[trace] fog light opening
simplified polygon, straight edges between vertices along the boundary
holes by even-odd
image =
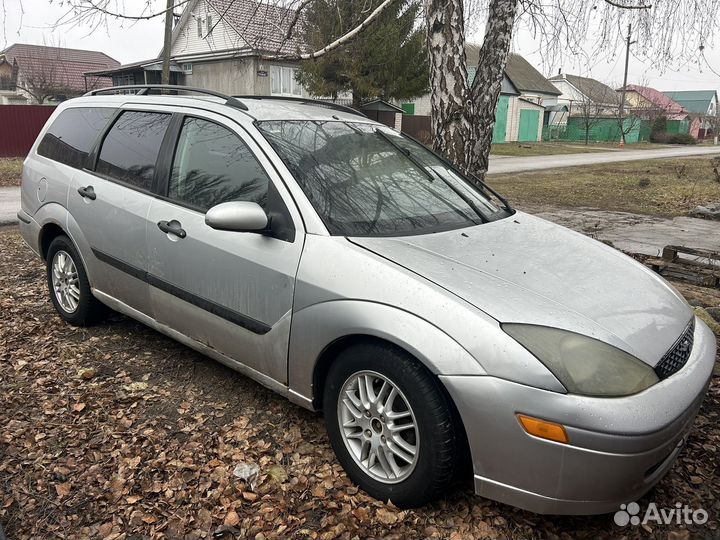
[[[569,441],[565,428],[559,424],[531,417],[524,415],[518,414],[517,417],[520,423],[527,433],[534,436],[556,442],[567,444]]]

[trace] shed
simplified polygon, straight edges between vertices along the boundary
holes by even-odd
[[[400,131],[402,127],[402,116],[404,112],[402,108],[394,105],[382,99],[376,99],[360,105],[359,109],[369,118],[384,124],[396,130]]]

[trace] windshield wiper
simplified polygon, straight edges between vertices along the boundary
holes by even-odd
[[[435,178],[439,178],[476,213],[482,223],[487,223],[489,219],[485,217],[475,203],[450,182],[435,171],[427,167],[408,150],[399,145],[379,128],[374,131],[378,135],[408,159],[428,177],[431,182],[434,182]]]

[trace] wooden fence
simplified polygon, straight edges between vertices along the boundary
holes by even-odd
[[[27,155],[43,126],[54,110],[55,106],[29,105],[0,105],[0,157],[23,157]]]

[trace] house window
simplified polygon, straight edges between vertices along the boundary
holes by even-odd
[[[202,38],[203,32],[202,18],[198,17],[197,20],[197,31],[198,37]]]
[[[205,21],[207,29],[207,36],[205,37],[209,37],[212,33],[213,28],[212,21],[212,17],[209,13],[206,17]]]
[[[270,69],[271,81],[271,94],[274,95],[297,96],[302,96],[302,86],[295,80],[296,72],[296,67],[280,66],[273,65]]]
[[[193,70],[193,64],[191,63],[184,63],[183,66],[183,72],[186,74],[192,74]]]

